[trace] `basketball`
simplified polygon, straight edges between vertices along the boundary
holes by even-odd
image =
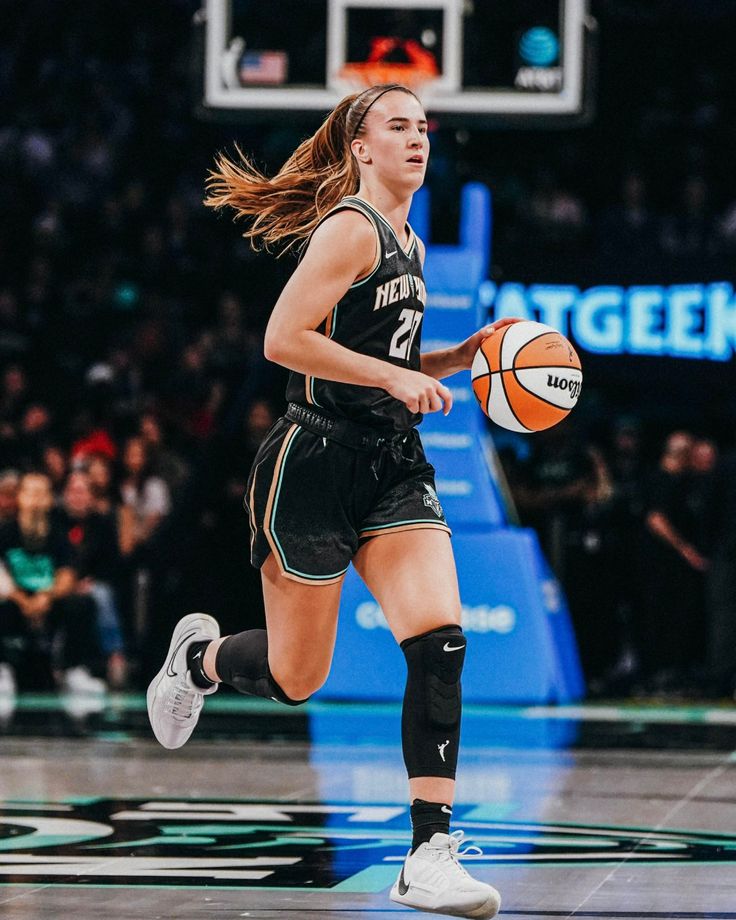
[[[551,326],[531,321],[521,321],[497,330],[483,341],[474,358],[471,371],[473,390],[483,412],[496,424],[511,431],[529,433],[550,428],[564,419],[575,405],[581,392],[582,380],[581,364],[577,354],[567,339]]]

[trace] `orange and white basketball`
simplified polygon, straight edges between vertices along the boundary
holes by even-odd
[[[499,426],[517,432],[528,433],[552,427],[566,417],[575,405],[581,392],[582,380],[581,364],[577,354],[567,339],[551,326],[531,321],[522,321],[501,328],[484,340],[473,361],[471,372],[473,390],[482,410]]]

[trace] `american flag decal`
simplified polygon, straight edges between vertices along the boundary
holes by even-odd
[[[239,64],[239,76],[241,84],[248,85],[257,84],[280,85],[286,83],[288,67],[288,57],[285,51],[258,51],[254,50],[244,52]]]

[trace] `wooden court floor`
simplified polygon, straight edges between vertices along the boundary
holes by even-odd
[[[273,705],[223,695],[205,714],[194,739],[178,752],[163,751],[149,736],[141,697],[116,697],[97,709],[42,696],[21,698],[15,707],[0,707],[0,916],[5,920],[70,917],[133,920],[140,918],[384,918],[413,915],[387,899],[409,840],[406,783],[398,741],[398,707],[312,705],[295,716]],[[484,853],[466,860],[471,872],[495,885],[503,895],[502,916],[513,918],[736,918],[736,713],[732,707],[612,706],[558,708],[477,707],[466,715],[468,742],[463,749],[453,821]]]

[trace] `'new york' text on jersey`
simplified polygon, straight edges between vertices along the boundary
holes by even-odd
[[[373,269],[366,277],[355,282],[330,312],[317,330],[347,348],[413,370],[420,370],[420,333],[426,298],[426,292],[416,237],[407,223],[408,241],[406,248],[402,247],[392,227],[382,214],[364,200],[351,196],[343,199],[323,220],[342,210],[353,209],[363,214],[375,228],[379,249]],[[380,388],[339,383],[291,372],[286,393],[288,401],[322,408],[328,412],[376,428],[404,431],[418,424],[423,416],[409,411],[405,405]]]

